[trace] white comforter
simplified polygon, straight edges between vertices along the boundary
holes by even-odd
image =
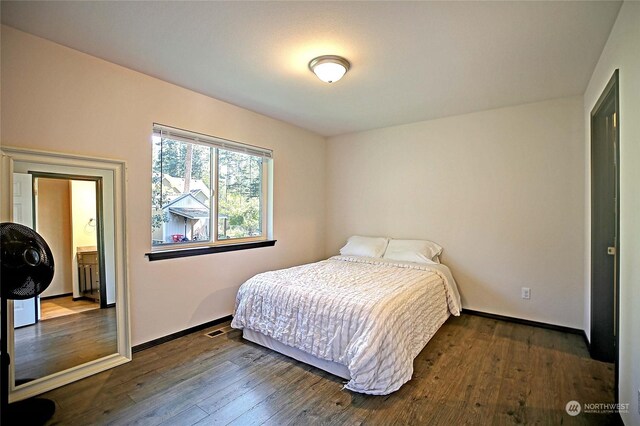
[[[299,349],[319,358],[343,364],[349,369],[351,379],[345,388],[358,392],[382,395],[394,392],[412,377],[413,360],[450,314],[459,315],[461,308],[459,295],[454,281],[447,267],[443,265],[426,265],[359,257],[337,256],[324,261],[257,275],[243,284],[238,291],[232,327],[241,329],[245,327],[264,334],[282,343]]]

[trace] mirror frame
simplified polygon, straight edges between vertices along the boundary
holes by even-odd
[[[78,167],[113,172],[115,273],[116,289],[117,353],[101,358],[16,386],[14,378],[14,363],[12,363],[9,376],[10,386],[9,398],[11,402],[31,397],[65,385],[128,362],[132,360],[129,301],[126,220],[125,210],[126,204],[126,161],[9,147],[1,147],[2,156],[0,178],[1,195],[0,200],[0,221],[12,221],[13,177],[14,162],[38,163],[47,166],[55,166]],[[12,359],[14,354],[13,301],[9,300],[8,319],[8,350]]]

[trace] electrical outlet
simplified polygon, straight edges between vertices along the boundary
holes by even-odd
[[[522,287],[521,292],[521,298],[524,299],[530,299],[530,292],[531,292],[530,288],[526,287]]]

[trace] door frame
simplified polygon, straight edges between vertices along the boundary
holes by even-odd
[[[619,69],[616,69],[604,89],[594,106],[590,114],[590,150],[595,142],[595,138],[593,130],[597,113],[609,96],[613,94],[614,100],[616,119],[615,133],[617,146],[614,155],[616,167],[615,173],[616,193],[616,201],[615,205],[616,219],[616,232],[614,268],[614,315],[615,351],[614,361],[615,369],[615,382],[614,387],[615,401],[618,402],[619,398],[619,322],[620,300],[619,272],[620,260],[620,142],[620,123],[619,84]],[[590,297],[590,332],[593,328],[593,324],[594,302],[592,294]],[[590,288],[592,292],[593,287],[592,272],[590,272]],[[592,271],[593,264],[593,260],[590,256],[590,271]],[[595,200],[591,195],[591,211]],[[593,164],[593,158],[590,158],[590,164]],[[590,171],[590,183],[592,178]],[[592,232],[590,227],[590,234],[592,237]]]
[[[108,308],[107,299],[105,272],[104,232],[103,209],[103,178],[99,176],[88,176],[84,175],[42,172],[28,172],[32,175],[34,188],[33,193],[34,224],[37,232],[36,190],[35,185],[36,179],[42,178],[47,179],[57,179],[70,181],[74,180],[79,181],[93,181],[96,185],[96,229],[97,247],[99,267],[99,278],[100,308]]]
[[[12,221],[12,177],[15,163],[26,163],[40,169],[64,170],[69,169],[94,171],[98,175],[110,176],[110,189],[103,194],[109,201],[113,214],[113,220],[107,231],[105,222],[105,237],[107,232],[113,236],[114,267],[117,328],[116,332],[117,350],[113,354],[16,386],[12,362],[9,376],[10,384],[9,400],[13,402],[32,397],[114,367],[128,362],[132,359],[127,255],[126,210],[126,165],[125,161],[2,146],[1,151],[0,187],[3,191],[0,195],[0,221]],[[13,302],[9,300],[8,319],[8,339],[9,353],[12,357],[14,353],[13,312]]]

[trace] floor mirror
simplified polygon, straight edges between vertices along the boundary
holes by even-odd
[[[126,256],[125,201],[125,163],[120,161],[2,147],[2,221],[10,221],[30,227],[40,234],[51,247],[55,263],[54,279],[48,289],[36,298],[9,303],[8,341],[11,358],[10,381],[11,385],[10,400],[15,401],[30,397],[130,361],[131,355]]]

